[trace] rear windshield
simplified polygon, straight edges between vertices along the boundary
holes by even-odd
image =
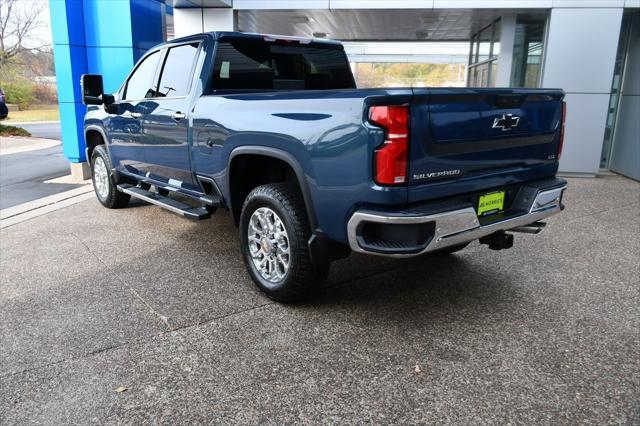
[[[297,44],[282,45],[254,39],[218,42],[212,85],[212,90],[317,90],[355,88],[349,64],[342,48],[326,47],[313,47]]]

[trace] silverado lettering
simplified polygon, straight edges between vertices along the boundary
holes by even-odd
[[[457,176],[461,174],[461,171],[458,169],[454,170],[448,170],[436,172],[422,173],[413,175],[413,179],[416,180],[434,179],[438,178],[447,177]]]

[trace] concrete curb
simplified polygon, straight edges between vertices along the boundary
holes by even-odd
[[[82,187],[63,192],[35,200],[12,207],[0,210],[0,230],[25,221],[69,206],[89,199],[94,198],[92,185],[83,185]]]
[[[0,140],[5,143],[0,144],[0,155],[5,155],[49,148],[62,144],[60,140],[30,137],[2,136]],[[9,145],[16,145],[14,146],[5,147],[7,141]]]

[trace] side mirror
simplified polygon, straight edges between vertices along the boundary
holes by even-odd
[[[81,76],[81,85],[83,97],[83,103],[86,105],[100,105],[105,104],[107,105],[114,102],[113,96],[104,94],[102,76],[100,75],[85,74]]]

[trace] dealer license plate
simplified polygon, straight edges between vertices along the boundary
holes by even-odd
[[[497,191],[490,193],[486,194],[479,197],[477,212],[478,216],[485,216],[503,211],[504,205],[505,191]]]

